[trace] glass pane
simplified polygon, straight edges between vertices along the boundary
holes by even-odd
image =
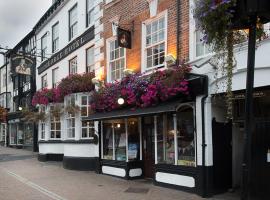
[[[168,114],[166,115],[161,115],[158,117],[157,128],[158,132],[157,136],[158,148],[158,163],[174,164],[175,160],[174,140],[174,125],[173,116],[172,114]]]
[[[54,138],[55,136],[55,132],[53,131],[51,131],[51,138]]]
[[[81,99],[81,105],[87,105],[87,96],[82,96]]]
[[[56,138],[61,138],[61,132],[60,131],[56,131],[55,134],[56,134]]]
[[[149,46],[151,43],[151,36],[147,36],[146,39],[146,46]]]
[[[139,124],[137,118],[129,118],[127,124],[128,122],[128,156],[129,160],[139,160],[140,150],[140,136],[138,124]]]
[[[87,116],[87,107],[81,107],[81,116]]]
[[[106,159],[112,160],[113,158],[113,139],[112,124],[109,122],[104,121],[103,124],[103,158]]]
[[[61,130],[61,123],[59,122],[57,123],[56,124],[56,130]]]
[[[178,132],[177,136],[178,140],[178,165],[193,166],[195,166],[195,151],[194,130],[193,111],[192,107],[183,107],[177,114],[177,132]]]
[[[82,137],[84,138],[88,137],[87,132],[87,128],[82,128]]]
[[[159,20],[159,29],[164,29],[165,27],[165,22],[164,24],[165,20],[166,19],[162,18]]]
[[[151,34],[151,24],[150,24],[146,26],[146,33],[147,35]]]
[[[152,33],[157,31],[158,29],[158,21],[154,21],[152,24]]]
[[[126,159],[126,137],[125,126],[125,122],[122,118],[121,120],[115,120],[113,124],[114,125],[115,141],[115,159],[121,161],[125,161]]]
[[[147,60],[147,68],[151,68],[152,66],[152,57],[148,57]]]

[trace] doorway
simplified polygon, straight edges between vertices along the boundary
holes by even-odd
[[[154,142],[154,117],[152,116],[148,116],[150,117],[143,117],[142,119],[142,123],[143,141],[143,151],[144,169],[144,174],[145,178],[149,178],[153,179],[154,177],[154,167],[155,161],[154,157],[155,153]]]
[[[213,144],[213,179],[214,193],[216,194],[225,192],[229,190],[232,186],[232,123],[230,122],[228,123],[218,122],[214,119],[213,118],[212,124]]]

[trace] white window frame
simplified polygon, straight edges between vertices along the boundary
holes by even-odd
[[[67,138],[70,139],[75,139],[76,135],[76,114],[74,113],[73,115],[68,113],[66,113],[66,117],[65,118],[66,122]],[[66,105],[70,105],[68,104],[72,103],[71,99],[74,98],[74,102],[76,105],[76,97],[77,99],[76,95],[71,95],[67,97],[66,98]],[[74,137],[70,137],[69,132],[71,131],[72,134],[72,130],[74,129]],[[72,126],[68,126],[70,125],[70,121],[71,123],[74,119],[74,127]]]
[[[77,34],[78,36],[78,4],[76,3],[68,12],[69,28],[69,41],[71,41]],[[76,12],[76,16],[75,16],[76,18],[74,22],[72,24],[71,20],[71,16],[72,12]]]
[[[156,15],[156,17],[149,19],[143,22],[142,23],[142,32],[141,43],[142,48],[141,53],[141,60],[142,66],[141,68],[142,72],[145,72],[160,68],[159,66],[155,66],[150,68],[147,68],[147,48],[163,43],[163,42],[159,42],[155,44],[148,47],[146,47],[146,26],[157,20],[164,17],[165,24],[164,30],[165,28],[164,37],[164,46],[165,44],[164,60],[165,60],[165,56],[167,55],[167,48],[168,40],[167,42],[168,28],[168,11],[166,10]],[[163,69],[167,68],[167,65],[165,61],[164,61],[164,65],[165,66],[161,68]]]
[[[46,58],[48,48],[48,44],[46,43],[48,43],[47,39],[48,41],[47,35],[47,31],[41,38],[41,61],[44,61]]]
[[[95,61],[94,59],[95,55],[94,50],[94,46],[92,46],[86,49],[86,72],[95,72]],[[92,51],[91,50],[93,51],[93,59],[89,65],[88,52],[88,51]],[[92,69],[92,71],[89,70]]]
[[[69,60],[69,75],[75,74],[78,73],[78,57],[76,56],[74,57],[73,58]],[[76,60],[76,65],[73,63],[75,63],[74,60]]]
[[[47,82],[48,78],[47,80],[48,76],[47,78],[47,73],[42,76],[41,77],[41,87],[42,89],[48,87],[48,80]],[[46,76],[46,80],[45,78]]]
[[[111,63],[110,54],[110,43],[118,39],[114,36],[115,37],[112,37],[106,40],[106,54],[107,60],[106,58],[107,62],[107,82],[111,82],[119,80],[123,78],[124,76],[119,79],[113,80],[111,78],[111,74],[110,61]],[[126,68],[127,60],[126,54],[126,50],[124,47],[124,54],[123,58],[125,59],[124,63],[124,67],[123,70],[127,69]],[[123,59],[121,58],[123,57],[116,59],[113,60],[115,61],[119,59]]]
[[[62,123],[61,121],[61,117],[59,117],[59,120],[56,120],[56,117],[52,116],[50,116],[50,139],[53,140],[61,140],[62,136],[61,123]],[[56,133],[55,133],[56,131],[60,131],[60,138],[58,138],[56,137]],[[58,130],[56,127],[58,126],[55,124],[60,123],[60,129]],[[50,106],[49,108],[51,109],[49,110],[53,109],[54,106]],[[54,135],[52,138],[52,132],[54,132]],[[53,123],[53,128],[52,126]]]
[[[54,53],[58,51],[59,49],[59,22],[56,22],[52,27],[52,53]],[[57,32],[57,36],[56,34]]]
[[[52,69],[52,87],[55,88],[56,88],[58,81],[58,75],[59,67],[55,67],[57,68]]]
[[[94,25],[95,21],[95,8],[94,10],[95,6],[94,8],[95,4],[94,6],[95,1],[94,3],[95,0],[86,0],[86,27],[90,27]],[[90,6],[90,2],[92,3]],[[92,14],[94,15],[91,15]]]
[[[41,121],[40,124],[40,140],[45,140],[45,135],[46,131],[44,130],[46,130],[45,126],[46,128],[46,123],[43,121]]]
[[[86,117],[90,115],[88,108],[90,106],[89,101],[91,97],[90,95],[82,94],[79,99],[80,99],[80,105],[79,103],[80,107],[81,111],[82,109],[82,107],[86,107],[87,109],[87,115],[85,116],[80,115],[82,116],[80,117]],[[82,99],[83,97],[87,97],[87,104],[85,105],[82,104]]]
[[[82,122],[81,129],[81,139],[92,139],[93,137],[94,136],[90,136],[90,129],[93,129],[95,133],[95,122],[92,122],[91,123],[93,123],[93,126],[90,126],[90,122],[89,121],[88,123],[87,121],[87,126],[83,126],[83,124]],[[87,137],[83,137],[83,133],[82,135],[83,131],[83,129],[86,129],[87,131]]]

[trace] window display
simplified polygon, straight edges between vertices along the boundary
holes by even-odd
[[[178,160],[177,165],[195,166],[195,151],[194,130],[193,108],[189,106],[185,106],[180,109],[177,113],[177,124],[178,152]]]
[[[123,161],[127,161],[127,151],[128,153],[128,160],[139,160],[140,154],[140,139],[139,126],[139,122],[138,118],[130,118],[128,119],[119,119],[107,121],[103,121],[102,125],[103,131],[103,159]],[[128,147],[126,146],[128,142]]]
[[[158,163],[174,164],[175,160],[174,138],[174,125],[173,114],[164,114],[162,117],[162,115],[158,117],[157,122],[157,130],[158,154]]]

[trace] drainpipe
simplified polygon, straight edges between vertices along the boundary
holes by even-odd
[[[201,104],[202,122],[202,164],[203,170],[202,179],[202,196],[204,199],[207,195],[207,189],[206,185],[207,181],[206,176],[206,164],[205,159],[206,155],[206,147],[207,145],[205,141],[205,100],[207,99],[208,95],[208,78],[209,77],[205,76],[206,77],[205,86],[205,94],[202,98],[201,100]]]
[[[176,0],[177,8],[177,27],[175,28],[177,28],[176,32],[177,30],[176,37],[177,37],[176,42],[176,65],[179,65],[179,59],[180,55],[179,57],[180,47],[180,27],[181,15],[180,17],[181,13],[180,0]]]

